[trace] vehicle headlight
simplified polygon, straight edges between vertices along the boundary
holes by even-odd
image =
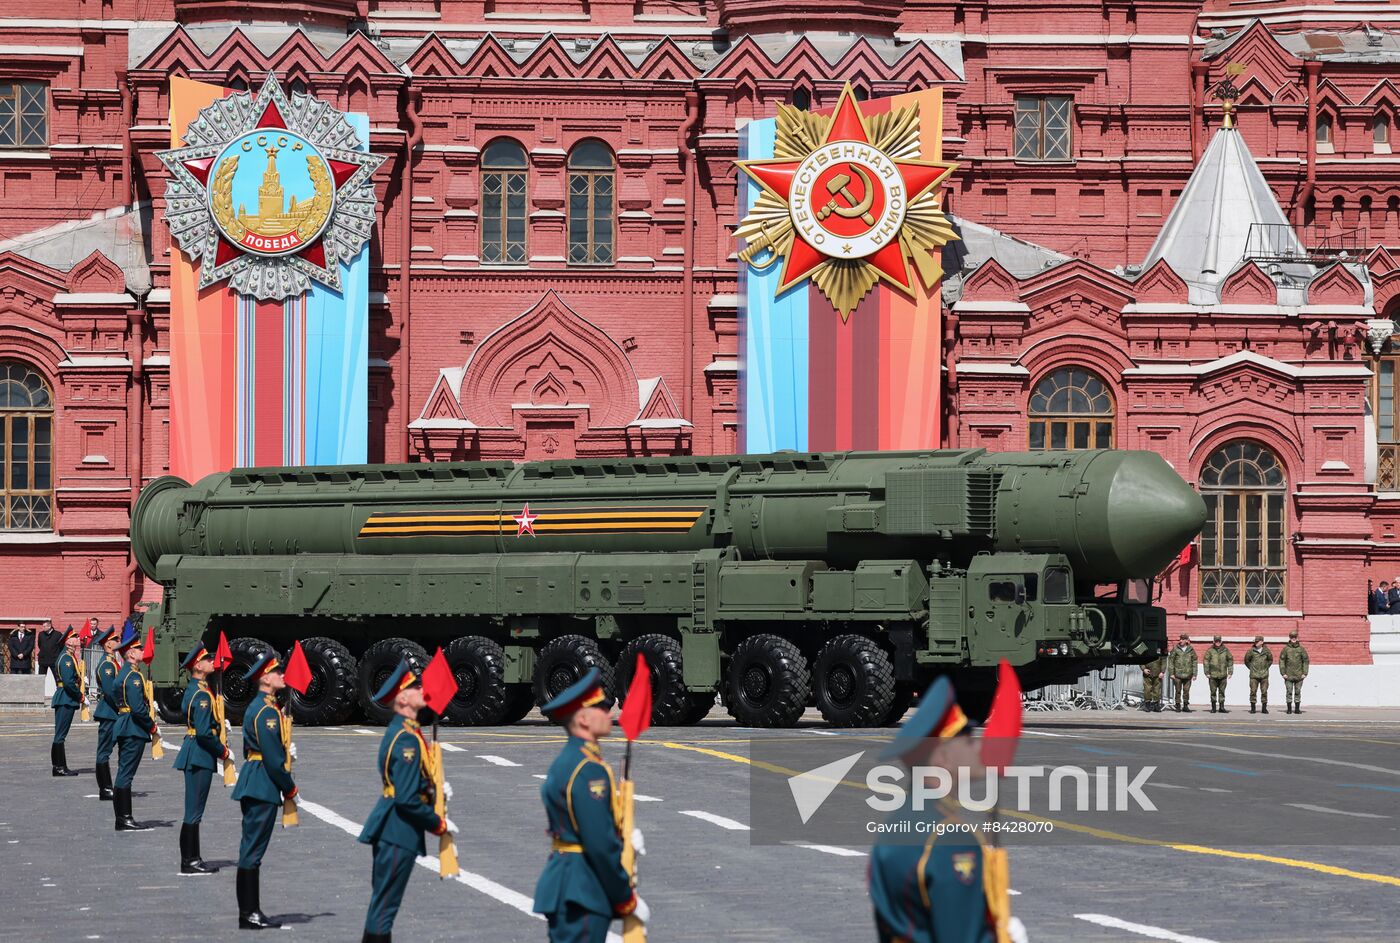
[[[1059,655],[1068,655],[1070,652],[1070,645],[1066,642],[1061,642],[1059,645]]]

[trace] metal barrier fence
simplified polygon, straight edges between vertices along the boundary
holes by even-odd
[[[1141,671],[1134,666],[1115,666],[1085,675],[1074,684],[1047,686],[1027,694],[1025,698],[1025,709],[1029,711],[1091,710],[1122,710],[1141,703],[1142,695]]]

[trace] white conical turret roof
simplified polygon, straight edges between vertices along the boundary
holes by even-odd
[[[1217,130],[1142,265],[1143,272],[1164,257],[1175,272],[1195,289],[1205,289],[1204,294],[1214,297],[1216,288],[1245,258],[1252,224],[1270,224],[1266,235],[1272,254],[1305,259],[1307,254],[1237,129],[1230,127]]]

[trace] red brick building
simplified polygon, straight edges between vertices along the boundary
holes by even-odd
[[[1400,10],[1387,3],[1268,0],[1069,0],[1035,9],[1011,0],[879,0],[875,2],[514,0],[56,0],[39,11],[12,3],[0,10],[0,414],[7,451],[0,514],[0,628],[19,620],[117,619],[145,589],[127,558],[127,511],[137,489],[167,468],[169,233],[161,223],[170,75],[246,88],[274,69],[287,85],[371,117],[370,148],[389,157],[379,173],[380,217],[372,248],[371,460],[728,452],[735,443],[738,391],[736,132],[780,103],[829,106],[847,79],[866,97],[937,85],[945,89],[944,156],[961,162],[946,197],[965,234],[946,257],[947,444],[1013,448],[1107,444],[1159,450],[1210,495],[1218,514],[1195,559],[1167,577],[1165,601],[1194,635],[1308,632],[1316,662],[1368,665],[1385,644],[1362,615],[1367,581],[1400,573],[1394,496],[1400,491],[1399,382],[1384,328],[1397,310],[1400,207],[1391,148],[1400,106]],[[1223,132],[1219,82],[1238,89],[1237,131]]]

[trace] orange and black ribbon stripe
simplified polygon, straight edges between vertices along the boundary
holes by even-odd
[[[685,533],[691,529],[705,512],[704,506],[669,506],[613,507],[530,508],[531,529],[538,536],[585,536],[607,534]],[[523,507],[516,509],[498,510],[475,509],[374,512],[356,535],[359,539],[374,538],[496,536],[515,537],[521,529],[515,518],[523,512]]]

